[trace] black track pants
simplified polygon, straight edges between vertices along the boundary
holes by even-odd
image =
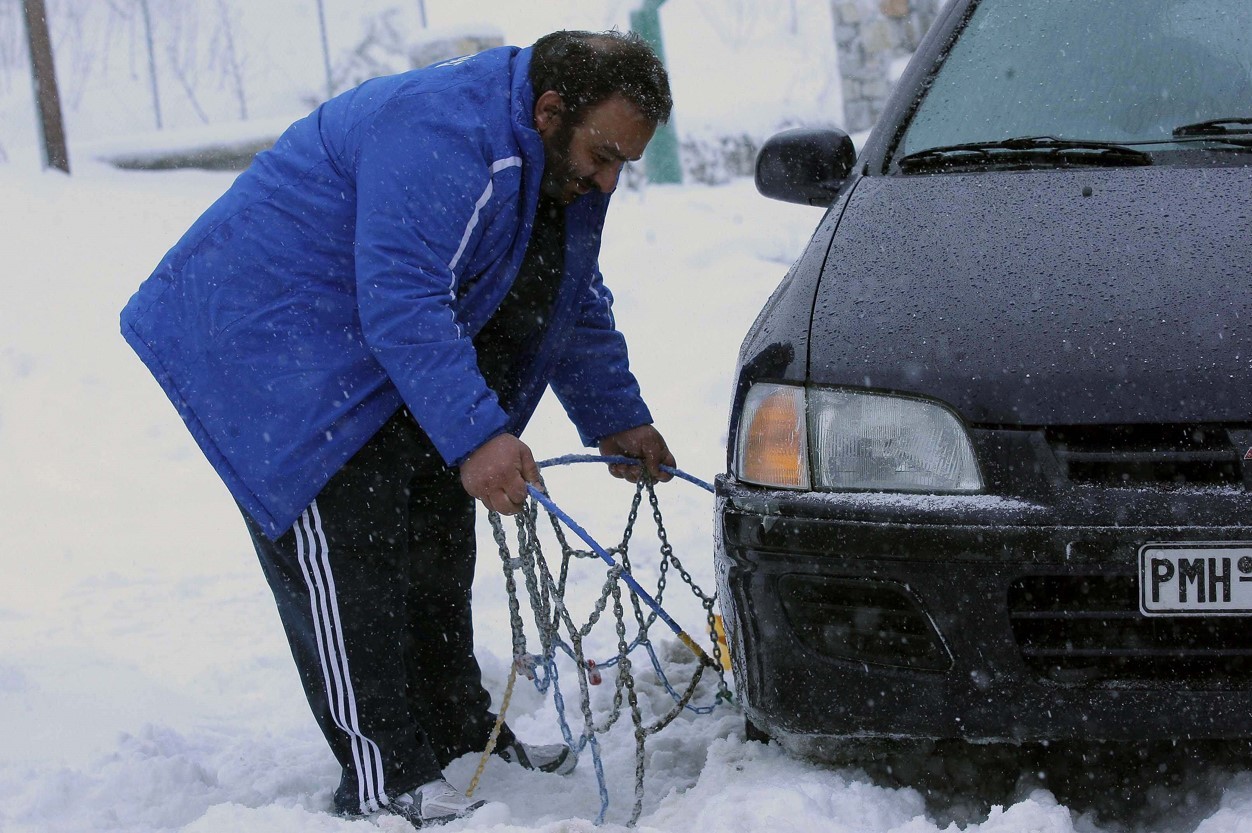
[[[245,517],[284,626],[311,709],[343,770],[335,798],[336,810],[347,813],[372,812],[395,796],[440,777],[443,767],[462,754],[484,748],[494,719],[474,654],[470,599],[474,568],[474,502],[462,489],[457,472],[447,468],[407,411],[401,410],[335,475],[290,531],[272,542],[252,520]]]

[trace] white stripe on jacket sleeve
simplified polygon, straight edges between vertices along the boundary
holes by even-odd
[[[481,211],[490,199],[493,192],[493,182],[490,178],[481,196],[476,202],[474,210],[465,229],[458,248],[449,264],[449,268],[454,270],[463,256],[472,234],[478,223]],[[503,170],[514,167],[522,167],[522,157],[514,156],[494,161],[490,169],[492,176]]]

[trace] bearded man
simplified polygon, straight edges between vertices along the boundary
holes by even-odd
[[[473,651],[470,592],[474,571],[474,499],[503,514],[517,513],[540,474],[520,433],[550,385],[586,443],[640,462],[609,467],[615,477],[668,479],[673,459],[640,395],[597,263],[608,202],[625,162],[637,160],[672,106],[667,76],[655,54],[636,35],[557,31],[527,48],[506,47],[391,77],[374,79],[327,102],[289,128],[196,222],[145,281],[122,313],[122,333],[156,377],[242,510],[282,620],[311,709],[343,771],[333,804],[344,815],[394,812],[419,825],[462,816],[477,808],[441,776],[450,760],[484,747],[495,720]],[[566,774],[576,762],[570,748],[523,744],[504,726],[496,749],[503,758],[528,768]]]

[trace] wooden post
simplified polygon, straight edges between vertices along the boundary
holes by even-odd
[[[23,4],[38,117],[43,147],[44,166],[59,169],[69,174],[69,165],[64,126],[56,79],[55,68],[44,0],[23,0]]]

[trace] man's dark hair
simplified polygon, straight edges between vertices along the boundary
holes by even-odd
[[[533,46],[530,75],[536,98],[551,89],[560,95],[574,124],[578,124],[587,110],[618,93],[626,98],[648,119],[658,124],[668,121],[672,107],[668,75],[661,61],[644,40],[637,33],[568,31],[558,31],[540,38]]]

